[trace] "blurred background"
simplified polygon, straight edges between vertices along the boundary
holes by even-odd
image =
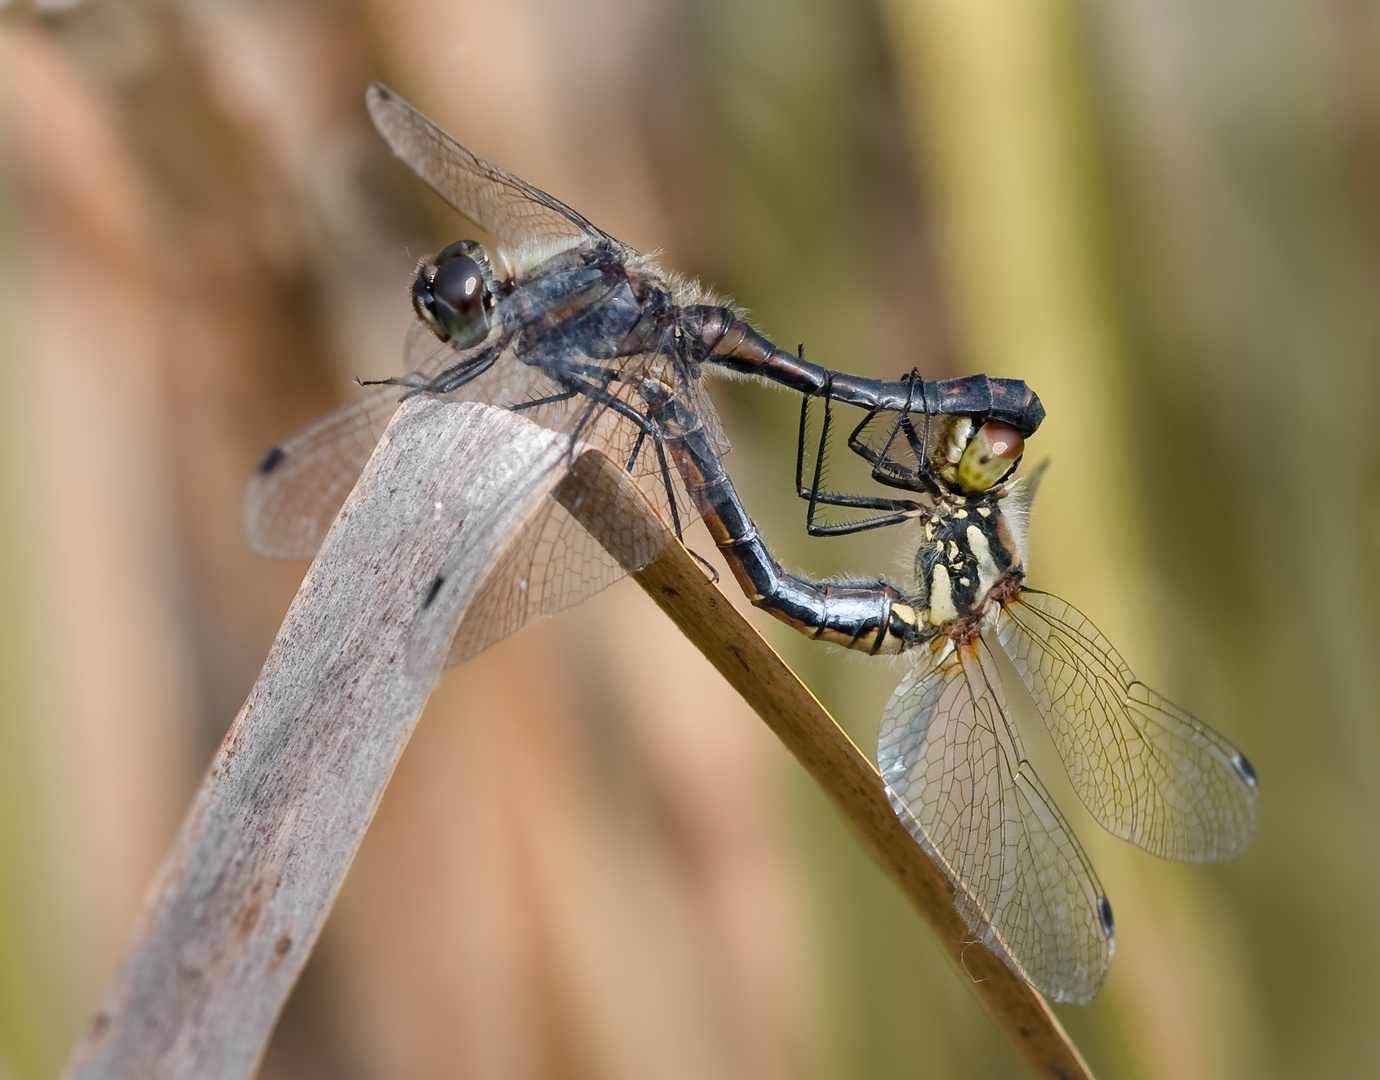
[[[833,368],[892,377],[984,371],[1029,380],[1050,412],[1027,457],[1052,459],[1033,520],[1032,581],[1084,608],[1146,679],[1245,748],[1263,780],[1265,822],[1252,850],[1227,866],[1159,863],[1074,817],[1118,914],[1118,954],[1100,998],[1059,1013],[1099,1076],[1196,1078],[1376,1075],[1379,937],[1363,927],[1380,883],[1377,687],[1380,503],[1380,9],[1366,0],[627,0],[474,2],[401,0],[10,0],[0,18],[0,1077],[54,1076],[100,994],[147,884],[222,733],[242,703],[305,566],[251,555],[237,526],[243,480],[271,443],[399,363],[413,261],[465,233],[464,225],[387,154],[362,109],[366,81],[383,78],[471,147],[564,199],[606,230],[738,300],[771,338]],[[630,581],[450,672],[421,723],[268,1052],[263,1077],[1012,1077],[1022,1072],[929,932],[771,736]],[[791,487],[797,402],[759,386],[715,388],[734,446],[729,469],[783,562],[819,574],[901,572],[896,536],[808,541]],[[756,619],[865,750],[901,667],[806,642]]]

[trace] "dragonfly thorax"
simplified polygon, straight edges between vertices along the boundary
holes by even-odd
[[[1025,506],[1017,485],[1002,485],[980,495],[941,494],[922,518],[922,537],[916,556],[916,576],[928,624],[942,628],[959,621],[980,622],[995,600],[999,601],[1008,582],[1021,580],[1025,570]]]

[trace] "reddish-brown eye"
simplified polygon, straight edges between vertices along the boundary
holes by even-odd
[[[1024,448],[1024,439],[1018,430],[1011,425],[1000,421],[987,421],[978,431],[966,447],[958,464],[957,477],[960,487],[969,492],[986,492],[1010,473],[1018,462]]]

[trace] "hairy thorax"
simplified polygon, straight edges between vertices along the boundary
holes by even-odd
[[[922,536],[915,562],[919,605],[932,632],[962,643],[973,640],[1002,604],[1019,593],[1026,569],[1026,524],[1031,485],[1018,480],[978,495],[945,494],[935,499],[934,505],[922,519]]]

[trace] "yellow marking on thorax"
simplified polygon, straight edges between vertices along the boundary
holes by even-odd
[[[978,600],[982,599],[1001,576],[999,571],[992,557],[987,537],[976,525],[970,525],[965,532],[969,547],[977,563],[979,580],[978,589]]]
[[[938,626],[958,618],[959,614],[953,601],[951,581],[946,567],[941,564],[935,566],[932,573],[930,585],[930,603],[929,620],[931,624]]]

